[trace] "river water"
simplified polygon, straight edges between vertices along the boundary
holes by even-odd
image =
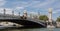
[[[60,28],[51,28],[53,29],[47,28],[33,28],[29,29],[0,29],[0,31],[60,31]]]

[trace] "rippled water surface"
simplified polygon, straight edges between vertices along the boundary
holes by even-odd
[[[47,28],[33,28],[29,29],[0,29],[0,31],[60,31],[60,28],[51,28],[53,29]]]

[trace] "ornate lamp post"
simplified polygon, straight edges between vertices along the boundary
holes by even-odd
[[[20,17],[20,12],[18,13],[19,15]]]
[[[12,15],[14,16],[14,11],[12,11]]]
[[[6,9],[4,9],[4,19],[6,15]],[[6,21],[6,24],[8,24],[8,21]]]
[[[6,10],[4,8],[4,16],[6,14]]]

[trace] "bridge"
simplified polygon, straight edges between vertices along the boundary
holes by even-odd
[[[32,28],[30,27],[34,28],[32,27],[39,27],[37,28],[41,27],[39,28],[45,28],[46,27],[46,23],[36,19],[37,20],[32,19],[28,17],[27,19],[23,19],[19,16],[17,16],[13,15],[15,16],[7,14],[6,15],[2,14],[0,14],[0,21],[6,21],[15,23],[20,24],[25,26],[23,27],[29,28],[27,27]]]

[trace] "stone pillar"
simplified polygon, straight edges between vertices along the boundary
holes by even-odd
[[[52,22],[52,10],[53,9],[49,8],[49,22]]]
[[[50,26],[53,26],[52,21],[52,8],[49,8],[49,22],[48,22]]]

